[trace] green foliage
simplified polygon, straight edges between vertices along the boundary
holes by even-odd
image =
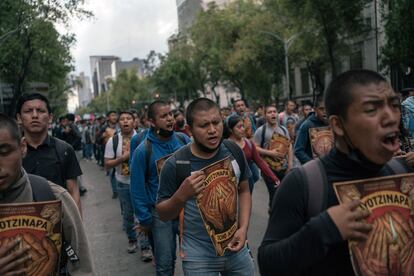
[[[386,43],[382,50],[381,62],[384,69],[391,65],[402,65],[402,66],[414,68],[414,18],[413,14],[414,8],[414,1],[410,0],[395,0],[391,1],[385,1],[389,4],[383,7],[383,13],[385,24]]]
[[[91,13],[81,8],[82,0],[2,0],[0,4],[0,46],[0,80],[5,83],[10,83],[13,87],[13,96],[8,114],[13,115],[16,101],[23,92],[27,90],[29,82],[43,82],[49,84],[49,96],[52,102],[56,100],[55,113],[60,113],[63,106],[65,106],[66,98],[64,94],[66,87],[66,77],[72,69],[72,58],[70,54],[70,48],[75,41],[74,34],[61,35],[57,31],[54,24],[58,23],[66,24],[72,16],[83,18],[91,15]]]
[[[279,2],[278,8],[281,12],[285,13],[291,24],[291,29],[299,35],[294,47],[297,57],[302,57],[302,61],[313,66],[322,66],[322,71],[326,66],[323,64],[329,63],[329,67],[333,76],[336,76],[339,70],[340,57],[347,56],[350,42],[350,40],[364,33],[367,29],[362,18],[362,10],[372,0],[352,0],[348,1],[338,0],[268,0],[267,3],[271,3],[270,7],[274,7],[273,2]]]
[[[110,90],[101,94],[93,99],[87,107],[79,108],[76,111],[77,114],[83,114],[92,112],[95,113],[103,114],[110,110],[116,110],[120,111],[135,108],[141,103],[150,101],[152,97],[150,87],[149,79],[141,79],[137,76],[137,72],[134,70],[124,70],[117,76],[116,80],[110,83]]]
[[[115,81],[111,84],[111,88],[109,92],[109,96],[110,104],[111,109],[120,110],[127,110],[132,108],[135,103],[142,101],[148,101],[151,97],[147,79],[139,79],[136,71],[132,70],[123,70],[117,77]]]
[[[162,61],[160,65],[154,73],[151,79],[151,83],[163,98],[174,99],[182,104],[187,99],[197,97],[197,89],[203,88],[199,77],[196,62],[193,57],[194,47],[186,42],[182,37],[177,37],[177,40],[170,52]]]

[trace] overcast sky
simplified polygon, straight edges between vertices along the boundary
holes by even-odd
[[[118,56],[123,60],[130,60],[135,57],[141,58],[145,58],[151,49],[160,52],[168,52],[167,38],[178,30],[177,17],[176,0],[86,0],[85,7],[94,13],[94,19],[75,22],[71,23],[71,31],[76,34],[77,41],[76,45],[72,50],[73,57],[75,58],[76,72],[84,71],[86,75],[91,76],[90,69],[89,56],[94,55],[114,55]]]

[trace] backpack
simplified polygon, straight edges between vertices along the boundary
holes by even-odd
[[[304,180],[308,195],[307,216],[307,220],[314,216],[318,215],[322,211],[327,209],[327,205],[328,183],[326,172],[324,167],[320,158],[317,158],[306,163],[298,169]],[[392,171],[396,174],[401,174],[407,172],[406,168],[400,163],[397,159],[393,158],[386,165]]]
[[[148,183],[149,173],[150,161],[152,153],[152,144],[150,140],[149,139],[145,139],[144,141],[145,149],[145,164],[147,164],[145,172],[145,180],[146,186]],[[185,134],[179,132],[175,132],[175,134],[179,141],[185,146],[187,143],[187,142],[184,136]],[[142,137],[138,137],[138,141],[141,141],[141,138],[143,138],[144,135],[146,135],[145,131],[141,131],[138,135],[142,135],[140,136]]]
[[[33,198],[34,202],[50,201],[57,200],[49,184],[48,180],[42,177],[35,175],[31,174],[27,174],[32,190]],[[63,227],[62,229],[62,245],[60,257],[60,275],[67,275],[66,270],[67,272],[67,263],[69,259],[73,263],[79,262],[79,259],[72,247],[65,239],[64,241]]]

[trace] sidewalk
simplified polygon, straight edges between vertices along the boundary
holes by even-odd
[[[108,178],[105,175],[105,171],[100,170],[95,162],[82,160],[80,163],[82,168],[84,183],[88,191],[82,198],[82,205],[84,221],[92,252],[94,259],[97,275],[102,276],[112,276],[155,275],[155,269],[151,263],[143,263],[140,259],[140,253],[128,254],[126,250],[128,243],[126,235],[122,229],[122,223],[120,209],[119,200],[110,198],[112,194]],[[257,249],[260,243],[267,225],[267,204],[268,198],[267,191],[263,182],[260,181],[256,184],[253,196],[253,207],[248,237],[250,248],[257,264]],[[177,258],[176,276],[183,275],[181,267],[181,260]],[[255,274],[259,275],[257,265]]]

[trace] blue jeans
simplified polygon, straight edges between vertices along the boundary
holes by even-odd
[[[154,241],[154,253],[156,265],[156,275],[159,276],[166,275],[170,276],[174,274],[176,255],[176,248],[178,232],[178,220],[175,220],[164,222],[160,219],[155,209],[153,209],[152,212],[153,221],[152,228],[152,234]]]
[[[112,191],[114,193],[118,192],[117,191],[117,181],[115,175],[115,170],[114,168],[109,170],[109,175]],[[121,208],[122,210],[122,207]]]
[[[84,144],[83,151],[83,157],[87,159],[91,159],[92,157],[92,144]]]
[[[136,234],[134,228],[134,216],[130,192],[130,185],[118,181],[117,184],[117,189],[120,202],[122,210],[123,223],[123,227],[126,233],[129,240],[131,241],[135,241],[136,239]]]
[[[191,261],[183,261],[182,263],[184,274],[186,276],[216,276],[220,274],[224,276],[251,276],[255,274],[253,260],[246,246],[238,252],[229,256],[225,256],[203,260]]]
[[[142,232],[138,232],[136,236],[141,250],[146,249],[150,249],[151,247],[151,245],[150,236]],[[135,226],[139,225],[139,221],[135,218],[134,222]]]

